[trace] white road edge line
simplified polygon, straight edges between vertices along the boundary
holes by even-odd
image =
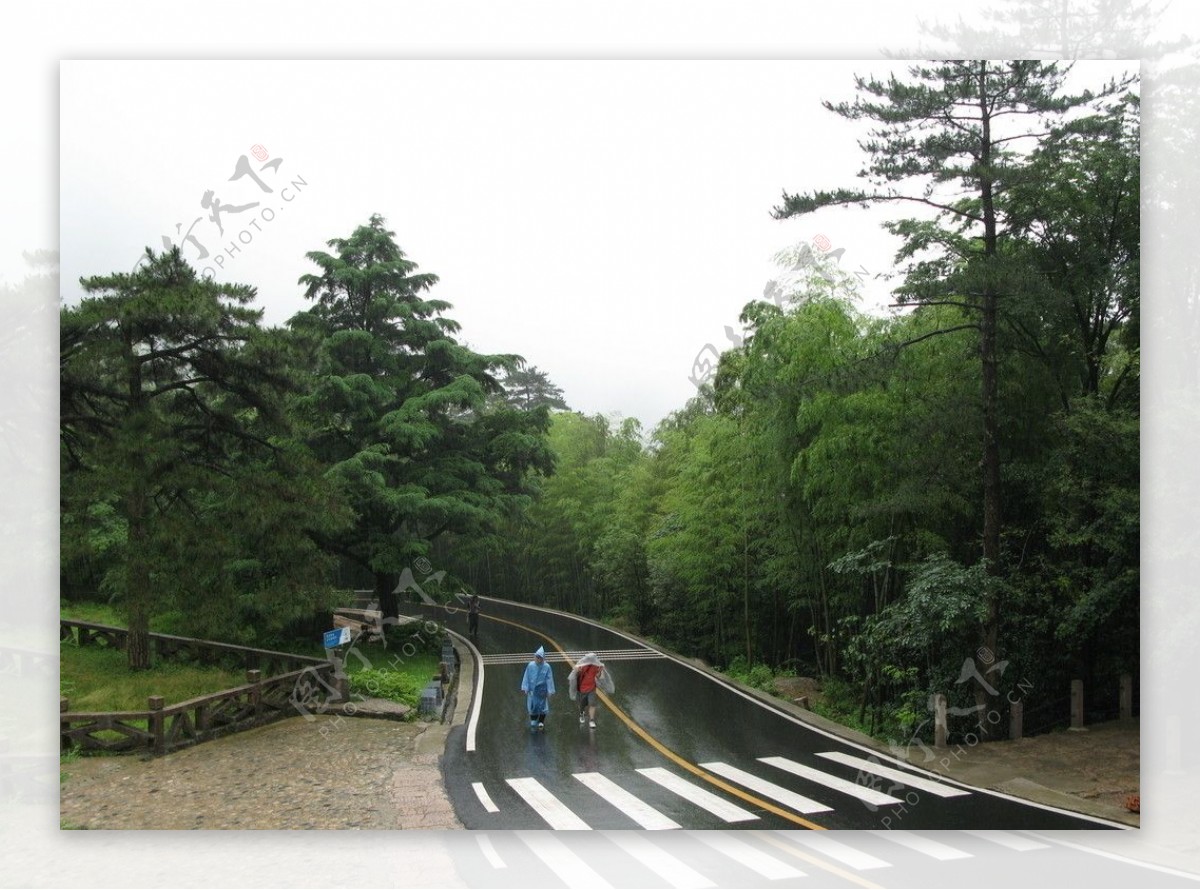
[[[1044,840],[1053,845],[1059,845],[1104,857],[1127,864],[1145,868],[1178,877],[1194,880],[1200,880],[1200,874],[1188,872],[1137,859],[1089,846],[1064,840],[1032,830],[1028,830],[1020,832]]]
[[[465,644],[470,650],[474,659],[475,679],[471,712],[467,725],[466,740],[466,752],[474,752],[476,748],[476,735],[481,708],[484,676],[484,669],[483,656],[475,646],[465,637],[447,628],[447,632]]]

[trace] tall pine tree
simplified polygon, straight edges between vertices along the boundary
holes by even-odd
[[[910,67],[908,80],[855,78],[859,95],[853,103],[824,103],[826,108],[845,118],[874,122],[869,138],[859,144],[869,159],[860,174],[872,187],[784,195],[783,204],[774,210],[778,219],[803,215],[824,207],[899,201],[933,209],[936,219],[901,219],[888,224],[888,230],[904,239],[898,258],[907,261],[905,284],[897,292],[902,303],[958,307],[965,320],[945,330],[976,330],[982,385],[980,399],[982,422],[981,459],[982,493],[981,554],[990,573],[1001,574],[1002,491],[997,336],[1002,299],[1010,296],[1017,277],[1005,260],[1004,244],[1010,235],[1004,193],[1025,174],[1026,162],[1021,152],[1066,125],[1070,117],[1123,88],[1130,81],[1111,83],[1097,95],[1087,91],[1074,95],[1063,88],[1069,67],[1038,61],[954,60]],[[988,593],[976,659],[982,677],[999,653],[1000,604],[996,593]],[[976,685],[976,704],[988,708],[993,697],[983,682]]]
[[[293,317],[291,327],[310,342],[313,376],[311,392],[298,402],[310,445],[351,502],[358,521],[349,533],[324,538],[323,546],[369,572],[385,615],[398,614],[397,584],[418,557],[428,557],[432,540],[447,532],[470,533],[488,529],[528,497],[527,475],[552,470],[552,458],[545,445],[546,411],[524,412],[487,405],[488,395],[501,393],[500,372],[519,366],[518,355],[481,355],[454,340],[460,326],[442,315],[451,305],[427,295],[438,279],[407,258],[378,214],[347,237],[328,241],[331,252],[317,251],[307,255],[320,269],[299,279],[314,307]]]

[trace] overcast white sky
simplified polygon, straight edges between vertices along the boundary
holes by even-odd
[[[821,108],[821,100],[852,98],[854,73],[901,71],[904,63],[871,62],[649,61],[178,62],[72,61],[61,65],[60,227],[63,295],[77,297],[79,277],[130,269],[147,244],[160,249],[163,234],[182,243],[185,256],[218,278],[255,285],[268,324],[280,324],[307,305],[296,278],[316,268],[303,256],[382,213],[408,257],[442,278],[433,295],[451,302],[464,341],[484,352],[516,352],[551,375],[574,409],[639,417],[648,429],[694,394],[693,361],[707,342],[723,351],[741,310],[778,271],[771,258],[780,249],[822,236],[845,251],[839,262],[866,282],[865,304],[886,303],[886,284],[873,277],[888,270],[893,247],[876,214],[848,209],[780,222],[769,215],[783,192],[853,184],[864,157],[856,147],[857,126]],[[1112,64],[1082,63],[1076,73],[1097,83],[1114,70]],[[202,199],[210,190],[223,208],[220,230]],[[263,185],[244,175],[230,182],[242,155]]]
[[[963,15],[982,28],[958,52],[980,57],[1016,3],[1000,0],[978,7],[1001,17],[990,26],[968,3],[798,3],[791,0],[610,0],[602,5],[550,2],[330,3],[211,0],[202,5],[133,0],[117,4],[51,0],[7,9],[3,47],[5,212],[0,215],[0,285],[19,285],[27,275],[21,251],[58,247],[61,220],[62,292],[68,296],[77,277],[127,269],[146,244],[203,214],[199,201],[209,188],[227,205],[260,200],[277,214],[228,266],[230,276],[257,286],[271,324],[302,307],[295,278],[309,270],[302,254],[382,213],[413,260],[443,278],[438,290],[476,348],[519,352],[551,374],[575,408],[639,416],[648,426],[689,398],[691,362],[706,342],[724,347],[724,331],[771,274],[775,250],[825,234],[850,270],[885,271],[892,252],[869,217],[853,210],[779,223],[768,216],[781,191],[852,184],[860,159],[847,126],[818,106],[819,99],[852,97],[851,73],[867,63],[448,63],[434,59],[673,59],[870,58],[876,70],[925,39],[916,18],[952,24]],[[1145,107],[1144,221],[1143,288],[1143,538],[1142,791],[1149,802],[1141,832],[1105,832],[1105,849],[1179,865],[1194,859],[1200,775],[1188,753],[1200,731],[1190,662],[1196,628],[1198,392],[1194,235],[1183,210],[1200,204],[1196,165],[1164,160],[1169,145],[1188,142],[1200,83],[1194,40],[1180,74],[1140,43],[1102,27],[1090,42],[1106,58],[1145,57],[1163,89]],[[216,887],[352,883],[438,886],[464,847],[436,835],[390,837],[364,859],[360,839],[128,832],[91,840],[57,830],[53,670],[7,672],[0,772],[7,776],[0,808],[7,880],[15,886],[158,886],[203,864],[203,881]],[[0,470],[6,488],[0,511],[0,646],[52,656],[57,640],[57,334],[51,286],[42,307],[10,290],[0,309]],[[235,160],[258,143],[281,162],[277,175],[309,183],[286,206],[245,179],[228,183]],[[62,63],[64,59],[226,57],[428,59],[419,63],[187,63],[181,66]],[[1154,40],[1197,31],[1195,4],[1165,0]],[[1076,873],[1065,850],[1044,881],[1069,887]],[[947,880],[931,863],[930,887]],[[1132,15],[1133,1],[1110,4]]]

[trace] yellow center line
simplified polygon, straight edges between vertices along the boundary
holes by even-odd
[[[801,817],[727,783],[688,761],[664,745],[638,724],[597,687],[596,692],[607,707],[631,730],[653,748],[679,766],[706,782],[752,805],[766,810],[794,823],[813,830],[826,830],[822,826]],[[492,620],[511,625],[547,640],[573,669],[575,664],[568,658],[564,649],[552,638],[527,626],[514,621],[488,616]]]

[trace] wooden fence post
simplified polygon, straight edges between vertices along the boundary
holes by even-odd
[[[1019,700],[1011,702],[1010,713],[1010,723],[1009,738],[1012,740],[1020,740],[1023,736],[1023,700]]]
[[[1119,705],[1119,719],[1122,721],[1128,721],[1132,719],[1132,705],[1133,691],[1132,678],[1130,674],[1122,674],[1120,678]]]
[[[69,749],[71,742],[68,734],[70,726],[69,721],[60,718],[60,750]],[[69,710],[69,702],[68,698],[60,697],[60,714],[66,714]]]
[[[162,712],[164,705],[164,698],[160,696],[149,696],[148,701],[150,730],[152,734],[155,754],[161,755],[166,753],[166,747],[164,718]]]
[[[1071,729],[1080,729],[1084,728],[1084,699],[1083,682],[1079,678],[1071,681]]]
[[[261,716],[262,708],[261,670],[246,670],[247,683],[252,684],[250,695],[253,708],[253,712],[256,719]]]
[[[944,694],[935,694],[934,699],[935,721],[935,747],[942,748],[946,747],[947,743],[948,730],[947,717],[947,701]]]

